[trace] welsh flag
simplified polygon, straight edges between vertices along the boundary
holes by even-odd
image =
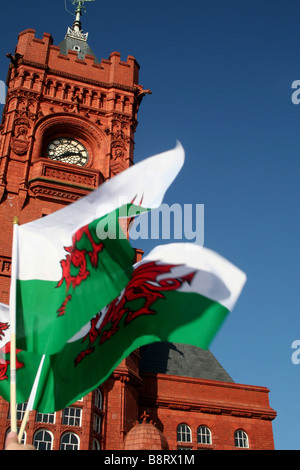
[[[10,401],[10,364],[11,342],[11,325],[9,308],[7,305],[0,303],[0,394],[6,401]],[[35,377],[37,373],[41,359],[40,355],[33,353],[25,352],[17,349],[16,354],[16,367],[17,379],[20,385],[17,391],[17,403],[22,403],[27,400],[31,392]]]
[[[106,380],[122,360],[139,347],[153,342],[164,341],[189,344],[207,349],[218,330],[236,303],[246,280],[245,274],[227,260],[210,250],[193,244],[182,243],[159,246],[135,266],[130,280],[124,289],[114,300],[91,319],[65,345],[59,353],[45,356],[44,363],[39,376],[37,389],[32,399],[33,409],[46,413],[57,411],[74,402],[94,389]],[[19,353],[18,358],[22,359],[24,370],[28,369],[28,382],[33,383],[34,377],[31,373],[31,367],[37,368],[38,361],[35,355],[34,367],[30,353]],[[21,394],[25,397],[29,387],[19,379],[20,368],[17,373],[18,387],[28,387]],[[4,382],[0,382],[0,391]]]
[[[149,158],[133,166],[116,176],[82,199],[48,216],[20,226],[18,230],[18,237],[16,275],[16,304],[17,348],[41,354],[54,354],[60,351],[71,337],[85,324],[114,299],[128,283],[131,277],[135,254],[118,223],[118,217],[131,217],[137,208],[137,213],[153,208],[159,207],[168,188],[182,167],[184,160],[184,152],[181,145],[177,144],[176,148]]]

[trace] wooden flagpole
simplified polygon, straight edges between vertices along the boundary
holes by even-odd
[[[30,413],[33,409],[38,385],[43,365],[45,357],[45,355],[43,355],[38,369],[32,389],[30,395],[27,405],[26,411],[23,418],[20,430],[19,431],[18,437],[19,443],[21,443],[23,435]]]
[[[18,226],[19,222],[17,217],[15,217],[13,223],[13,235],[12,258],[11,278],[10,293],[10,317],[11,337],[10,360],[10,401],[11,423],[11,431],[17,433],[17,422],[16,409],[17,405],[16,400],[16,275],[17,271],[18,249]]]

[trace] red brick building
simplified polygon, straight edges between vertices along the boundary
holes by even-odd
[[[10,61],[7,82],[8,92],[0,130],[0,302],[8,303],[10,282],[12,223],[14,216],[18,216],[21,224],[46,215],[76,200],[133,164],[134,136],[137,124],[137,113],[144,95],[151,92],[139,85],[139,64],[131,55],[124,62],[116,51],[107,59],[98,60],[89,47],[78,18],[63,40],[57,47],[49,33],[38,39],[33,29],[20,32],[15,54],[8,54]],[[267,388],[236,384],[209,351],[183,345],[160,343],[140,349],[122,362],[105,384],[70,407],[57,413],[44,415],[32,411],[23,439],[41,449],[102,449],[106,450],[129,449],[233,449],[238,448],[261,449],[274,449],[272,423],[277,413],[270,407]],[[3,449],[5,436],[10,427],[8,403],[0,398],[0,449]],[[20,404],[18,408],[19,425],[26,405]]]

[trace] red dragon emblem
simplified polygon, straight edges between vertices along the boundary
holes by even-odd
[[[5,333],[4,332],[9,329],[9,323],[1,323],[0,321],[0,341],[5,337]]]
[[[66,283],[66,291],[67,291],[65,299],[60,307],[57,311],[58,317],[65,315],[67,305],[72,299],[72,295],[68,293],[69,288],[72,286],[73,289],[78,286],[90,276],[90,273],[87,262],[89,258],[93,268],[97,268],[99,260],[99,253],[104,249],[104,245],[101,241],[97,243],[94,239],[91,232],[91,224],[85,226],[78,230],[72,238],[72,245],[64,248],[67,253],[66,258],[60,261],[62,269],[62,277],[56,287],[61,287],[64,282]],[[137,198],[137,194],[132,200],[130,204],[134,204]],[[141,206],[143,199],[143,194],[138,205]],[[81,249],[80,246],[82,243],[86,247]],[[87,244],[86,241],[88,241],[89,249],[86,249]],[[100,220],[96,220],[92,224],[96,223]],[[76,275],[71,273],[76,272]]]
[[[137,318],[142,315],[152,315],[156,313],[153,305],[156,300],[165,298],[164,292],[176,290],[184,283],[191,283],[196,273],[192,272],[177,278],[173,277],[158,279],[161,275],[170,273],[171,269],[178,265],[160,264],[154,261],[141,264],[133,273],[132,278],[121,295],[112,302],[108,307],[104,319],[98,328],[97,325],[104,311],[97,314],[90,322],[91,327],[87,335],[83,339],[83,343],[87,338],[91,347],[80,353],[75,360],[76,365],[80,363],[84,357],[92,353],[96,349],[91,345],[100,337],[99,344],[102,344],[111,338],[119,329],[120,322],[124,317],[124,324],[127,325]],[[136,310],[131,309],[127,303],[137,299],[143,299],[143,305]]]
[[[8,378],[7,372],[10,361],[5,359],[6,355],[10,354],[10,350],[11,344],[12,343],[8,342],[1,348],[0,349],[0,381],[7,380]],[[7,323],[0,323],[0,341],[4,338],[5,334],[5,331],[9,329],[9,324]],[[24,363],[19,362],[17,357],[16,362],[16,369],[20,369],[20,368],[24,367]],[[22,351],[21,350],[17,350],[17,354]]]
[[[89,226],[87,224],[76,232],[72,239],[72,245],[64,248],[67,253],[65,260],[61,260],[62,276],[56,287],[60,287],[65,280],[67,292],[72,285],[73,289],[80,285],[85,280],[89,277],[90,273],[87,264],[87,257],[89,257],[92,267],[96,268],[98,264],[99,254],[103,249],[104,246],[102,242],[96,243],[92,236]],[[63,303],[58,310],[58,316],[61,316],[65,314],[67,304],[72,298],[71,294],[67,294]],[[86,237],[90,244],[91,249],[87,250],[86,248],[82,249],[79,248],[80,243],[84,238]],[[72,271],[78,271],[74,274]]]

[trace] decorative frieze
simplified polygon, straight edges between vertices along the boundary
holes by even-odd
[[[48,178],[76,184],[85,186],[89,186],[94,188],[97,187],[98,178],[96,174],[82,174],[82,170],[77,172],[72,168],[72,172],[65,169],[60,169],[47,165],[43,165],[43,169],[42,174],[43,176]]]
[[[74,165],[67,165],[53,163],[45,160],[36,162],[33,168],[32,175],[28,185],[34,196],[43,199],[63,200],[66,202],[73,202],[77,200],[99,186],[104,180],[103,176],[99,171],[92,169],[88,169],[78,168]]]

